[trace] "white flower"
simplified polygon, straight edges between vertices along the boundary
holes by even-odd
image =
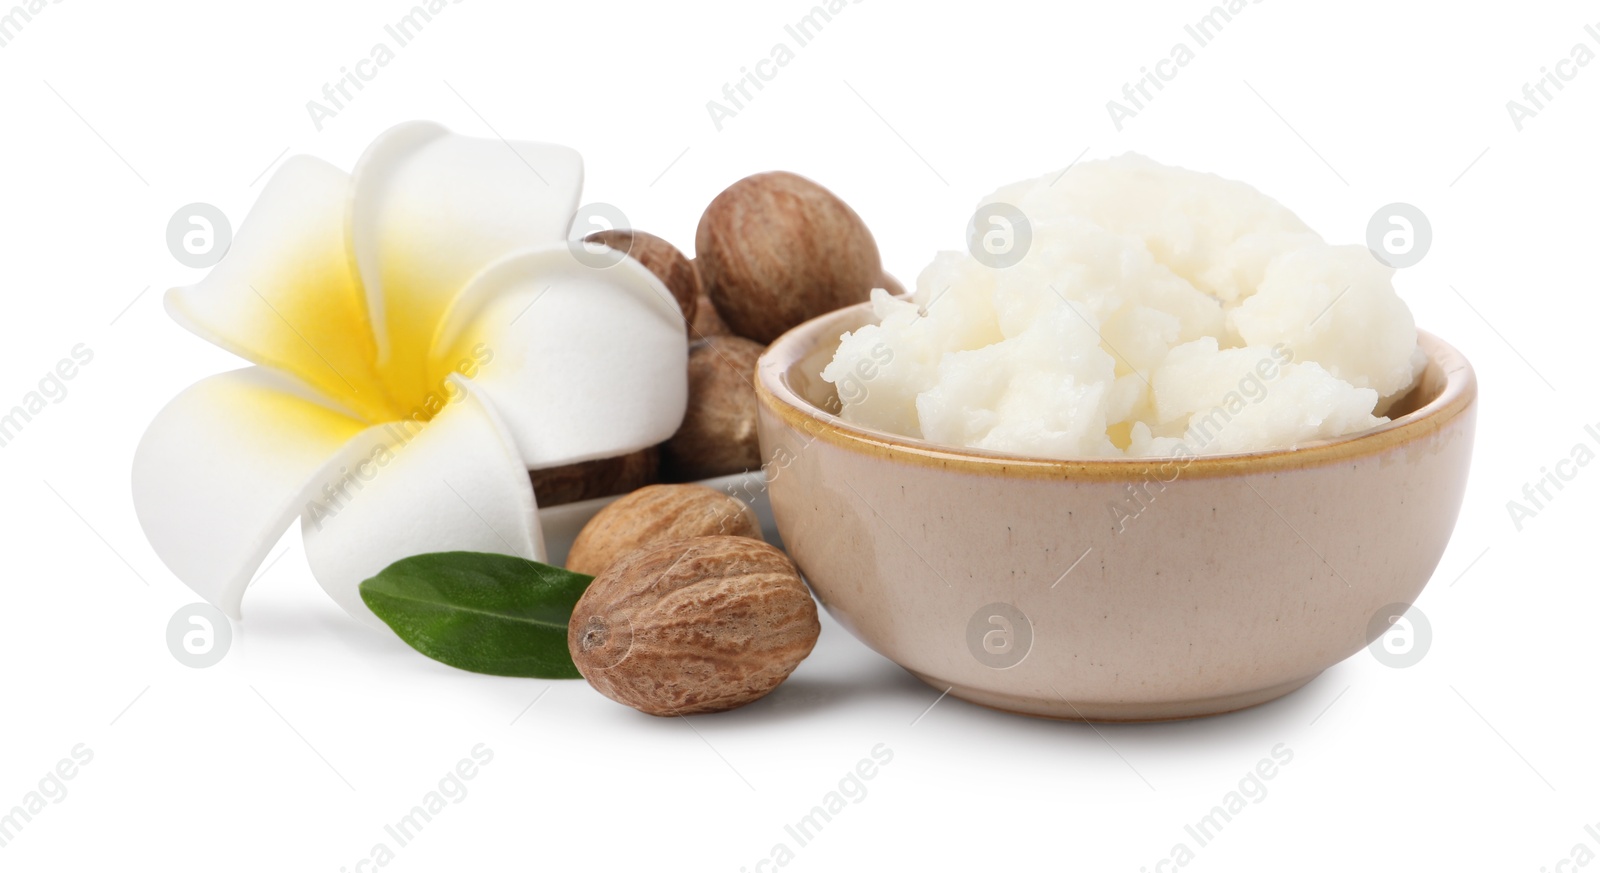
[[[224,260],[198,284],[167,293],[167,311],[185,328],[256,365],[203,379],[172,400],[151,423],[133,459],[133,495],[139,519],[155,551],[179,578],[210,602],[237,618],[245,588],[268,551],[295,517],[301,516],[307,558],[318,582],[352,616],[378,624],[358,596],[359,583],[403,556],[454,549],[545,558],[528,470],[623,454],[665,441],[679,425],[686,407],[686,339],[680,310],[660,281],[630,258],[603,269],[580,264],[564,241],[582,186],[582,159],[567,147],[464,137],[427,122],[390,129],[369,148],[351,175],[313,157],[293,157],[274,174]]]

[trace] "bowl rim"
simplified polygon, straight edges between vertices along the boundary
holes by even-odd
[[[1475,370],[1459,351],[1433,334],[1418,329],[1418,339],[1431,367],[1437,367],[1445,380],[1439,394],[1416,409],[1376,427],[1342,437],[1313,441],[1288,449],[1178,457],[1137,457],[1053,459],[944,445],[917,438],[902,436],[851,423],[807,401],[789,384],[788,375],[795,365],[813,354],[832,331],[872,307],[868,301],[818,316],[784,333],[759,357],[755,389],[762,409],[777,416],[785,425],[808,434],[809,442],[817,440],[868,455],[918,466],[983,475],[1038,479],[1080,479],[1125,481],[1164,475],[1175,464],[1180,468],[1173,476],[1204,478],[1298,469],[1348,462],[1431,436],[1474,409],[1478,391]]]

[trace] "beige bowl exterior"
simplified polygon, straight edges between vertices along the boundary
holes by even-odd
[[[759,365],[760,433],[775,521],[787,548],[827,610],[863,642],[941,691],[994,708],[1052,718],[1131,721],[1193,717],[1236,710],[1283,696],[1369,644],[1374,617],[1413,602],[1436,568],[1459,514],[1473,443],[1477,388],[1473,370],[1458,352],[1429,334],[1419,335],[1430,362],[1417,389],[1393,410],[1394,420],[1371,432],[1285,451],[1197,458],[1187,463],[1157,460],[1049,461],[943,447],[852,426],[823,410],[834,394],[817,376],[844,332],[866,323],[871,311],[861,305],[811,321],[775,341]]]

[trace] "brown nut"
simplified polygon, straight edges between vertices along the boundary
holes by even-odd
[[[702,291],[695,308],[695,316],[690,326],[690,340],[709,338],[713,336],[732,335],[732,331],[721,317],[709,297]]]
[[[760,540],[720,536],[664,542],[626,557],[595,580],[576,605],[569,627],[569,650],[581,674],[605,696],[652,715],[669,716],[726,711],[761,698],[786,679],[813,648],[820,631],[816,605],[796,569],[783,552]]]
[[[769,172],[746,177],[718,195],[703,214],[696,232],[697,266],[710,298],[735,334],[768,344],[785,331],[809,319],[867,299],[883,273],[876,241],[857,213],[828,190],[800,176],[785,172]]]
[[[567,559],[567,568],[575,572],[596,576],[630,553],[662,541],[716,535],[736,536],[760,539],[762,535],[759,521],[751,508],[740,499],[701,485],[653,485],[635,491],[604,508],[585,525],[574,542]]]
[[[669,480],[691,481],[759,469],[762,463],[757,430],[757,399],[754,387],[756,364],[765,347],[736,336],[712,336],[691,348],[689,359],[689,389],[687,411],[678,431],[662,446],[664,474]]]
[[[625,455],[532,471],[530,475],[538,507],[547,507],[627,493],[659,481],[659,451],[656,446]]]
[[[625,229],[613,229],[593,233],[585,237],[585,242],[596,242],[623,253],[636,260],[661,280],[674,297],[687,324],[694,324],[698,304],[703,292],[702,282],[694,265],[680,250],[660,237],[641,231]]]

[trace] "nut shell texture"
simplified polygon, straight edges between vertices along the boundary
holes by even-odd
[[[649,485],[623,497],[604,508],[581,529],[568,555],[567,568],[575,572],[598,576],[617,561],[635,551],[663,541],[722,535],[758,539],[762,537],[759,520],[752,509],[740,499],[701,485]]]
[[[692,481],[759,469],[762,465],[758,429],[758,401],[754,386],[757,363],[765,348],[759,344],[736,336],[713,336],[691,347],[688,364],[689,396],[685,417],[678,431],[662,446],[664,476],[668,481]]]
[[[696,235],[696,264],[707,291],[723,319],[735,333],[766,345],[797,324],[840,308],[867,300],[882,275],[880,252],[867,226],[847,204],[818,184],[792,173],[768,172],[741,179],[716,197],[702,216]]]
[[[760,540],[721,536],[666,542],[627,556],[597,578],[577,604],[569,629],[569,649],[580,672],[603,695],[649,714],[668,717],[734,709],[764,696],[787,678],[812,649],[821,630],[815,603],[791,561],[779,550]]]
[[[695,307],[695,315],[690,326],[690,340],[733,334],[731,330],[721,317],[707,294],[703,290]]]

